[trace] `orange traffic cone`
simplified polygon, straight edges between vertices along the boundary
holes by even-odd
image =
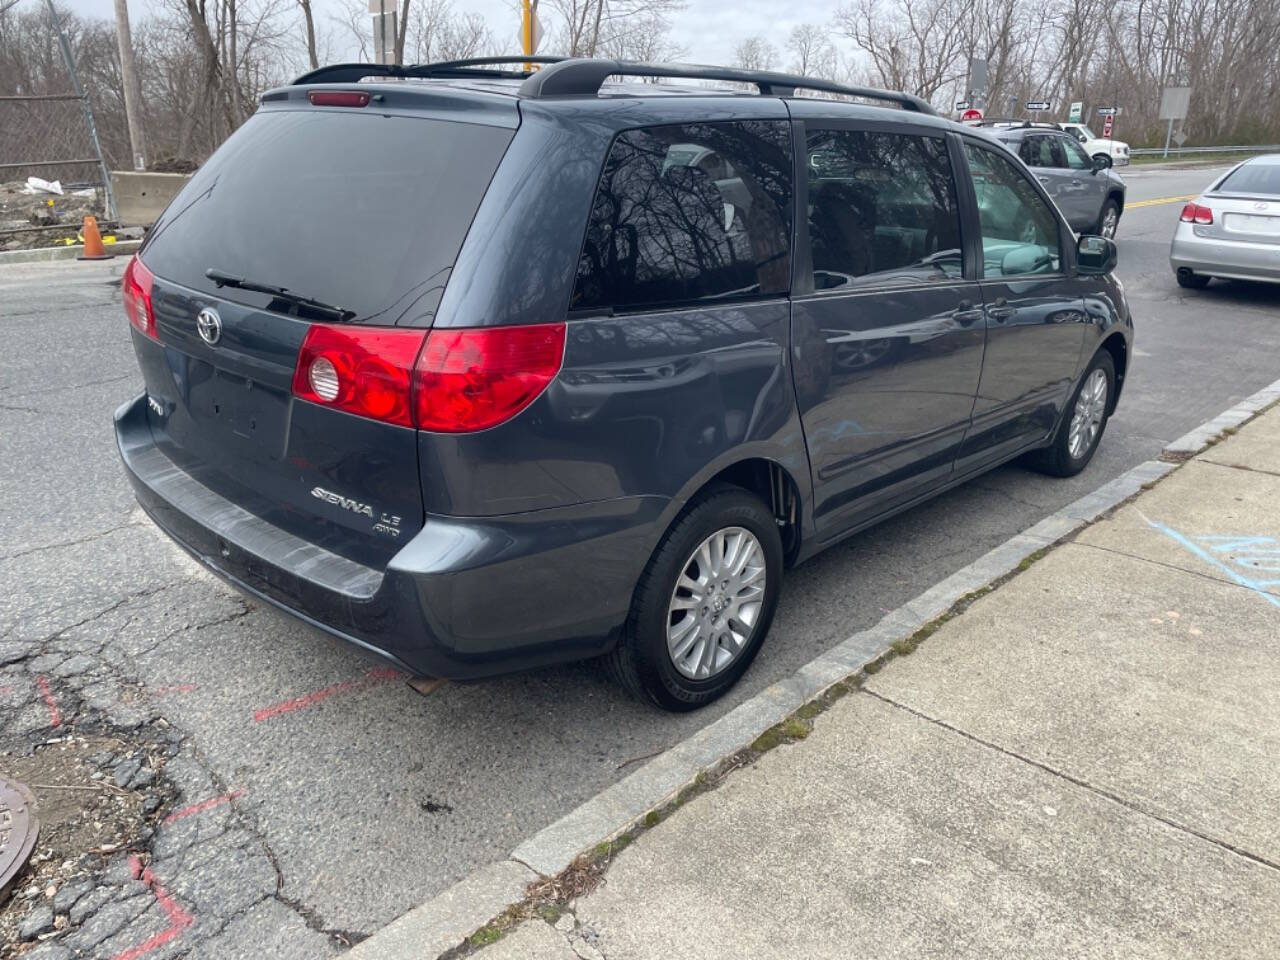
[[[106,252],[95,217],[90,215],[84,217],[82,232],[84,239],[84,249],[77,259],[82,260],[98,260],[109,259],[114,256]]]

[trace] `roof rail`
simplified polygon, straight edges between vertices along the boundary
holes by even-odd
[[[752,84],[757,87],[761,95],[790,97],[800,88],[896,103],[905,109],[936,116],[936,112],[925,100],[907,93],[839,84],[822,79],[774,72],[675,63],[659,64],[598,59],[565,59],[539,70],[528,77],[520,87],[519,95],[526,98],[540,98],[597,95],[608,76],[625,76],[716,80]]]
[[[475,58],[413,65],[365,63],[347,63],[324,66],[298,77],[292,85],[323,83],[353,83],[367,77],[413,78],[446,77],[492,77],[522,79],[530,76],[530,71],[523,68],[525,64],[547,65],[562,62],[562,57],[532,55],[528,56],[507,56]],[[515,69],[483,69],[488,68],[500,68],[508,65],[520,65]]]
[[[1025,118],[984,117],[978,125],[985,126],[999,124],[1010,124],[1020,128],[1045,127],[1062,130],[1061,124],[1054,121],[1035,121]]]

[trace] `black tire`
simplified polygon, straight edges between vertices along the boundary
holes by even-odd
[[[1196,274],[1189,271],[1179,271],[1175,274],[1178,285],[1183,288],[1198,290],[1204,289],[1209,284],[1211,277],[1200,274]]]
[[[1112,198],[1107,200],[1100,212],[1094,231],[1097,235],[1105,236],[1112,240],[1118,232],[1118,224],[1120,216],[1120,212],[1119,205],[1116,200]],[[1110,214],[1114,214],[1115,220],[1115,225],[1110,235],[1105,233],[1105,225]]]
[[[1057,477],[1070,477],[1079,473],[1089,464],[1105,432],[1114,400],[1116,379],[1114,362],[1108,350],[1100,349],[1081,378],[1065,407],[1057,429],[1049,446],[1030,455],[1027,459],[1027,465],[1040,472]],[[1106,376],[1106,397],[1104,411],[1097,433],[1087,447],[1078,457],[1072,455],[1070,448],[1070,429],[1073,415],[1082,390],[1096,370],[1102,370]]]
[[[690,711],[716,700],[733,686],[751,664],[767,635],[776,607],[783,567],[783,552],[779,531],[770,510],[758,497],[738,487],[724,484],[709,489],[686,508],[659,543],[637,584],[629,617],[618,645],[605,659],[606,671],[633,696],[671,711]],[[735,658],[721,672],[703,680],[693,680],[678,671],[668,650],[669,605],[678,579],[695,548],[718,530],[733,526],[742,527],[755,536],[764,552],[765,588],[762,605],[752,631]]]

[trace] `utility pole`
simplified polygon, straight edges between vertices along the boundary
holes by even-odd
[[[127,0],[114,0],[117,36],[122,74],[125,112],[135,170],[146,170],[146,145],[142,117],[142,99],[140,82],[137,74],[131,38]]]

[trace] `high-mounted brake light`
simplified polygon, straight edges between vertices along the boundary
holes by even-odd
[[[366,92],[346,91],[313,91],[308,92],[308,98],[311,104],[318,106],[357,107],[366,107],[370,101],[370,94]]]
[[[424,335],[422,330],[312,324],[300,349],[292,387],[295,397],[384,422],[438,432],[460,433],[483,430],[508,420],[529,406],[558,374],[563,360],[566,324],[550,324],[474,329],[439,329]]]
[[[152,339],[157,339],[156,325],[152,299],[152,292],[154,276],[135,253],[126,267],[122,282],[122,295],[124,307],[130,323],[137,330]]]
[[[1180,221],[1202,225],[1210,225],[1214,222],[1212,209],[1192,202],[1185,205],[1180,216]]]

